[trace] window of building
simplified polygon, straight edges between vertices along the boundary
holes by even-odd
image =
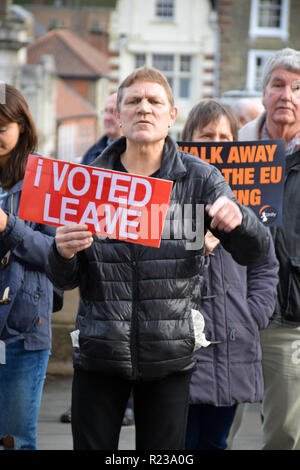
[[[288,24],[289,4],[289,0],[251,0],[250,28],[249,33],[250,37],[278,37],[286,41],[288,37]]]
[[[180,60],[180,64],[179,91],[179,97],[182,98],[189,98],[190,96],[191,74],[191,66],[192,60],[191,56],[187,55],[181,55],[179,59]]]
[[[163,73],[166,77],[167,78],[170,85],[174,93],[174,55],[168,54],[153,54],[152,59],[152,65]]]
[[[70,162],[75,162],[75,152],[76,130],[76,124],[65,124],[58,127],[58,159]]]
[[[251,91],[262,92],[262,74],[264,66],[266,61],[270,56],[274,54],[274,51],[266,50],[249,50],[248,60],[247,81],[247,90]]]
[[[163,72],[167,79],[172,89],[174,96],[177,98],[190,99],[191,88],[192,58],[190,55],[182,55],[160,54],[154,54],[152,57],[152,65],[156,68]]]
[[[156,0],[156,4],[155,8],[156,18],[172,20],[174,19],[174,8],[175,10],[174,0]]]
[[[146,65],[150,67],[155,67],[163,73],[167,79],[172,89],[175,98],[189,99],[191,95],[192,71],[192,56],[188,55],[160,54],[148,54],[138,53],[134,55],[134,66],[137,68]]]
[[[139,68],[145,65],[146,61],[146,55],[144,54],[135,54],[134,60],[135,62],[135,68]]]

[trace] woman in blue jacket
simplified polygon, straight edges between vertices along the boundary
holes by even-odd
[[[240,266],[209,231],[205,237],[206,257],[203,280],[201,312],[205,321],[205,337],[211,344],[206,348],[202,348],[195,352],[197,364],[190,383],[190,402],[186,442],[186,448],[190,450],[221,450],[227,447],[227,438],[239,403],[260,401],[263,396],[263,384],[259,330],[266,327],[274,309],[276,293],[278,265],[272,243],[267,257],[259,264],[247,266]],[[201,100],[191,111],[183,131],[183,140],[203,142],[233,141],[237,139],[238,125],[231,108],[217,100]]]
[[[43,385],[49,356],[51,339],[50,320],[53,302],[53,288],[44,271],[48,253],[55,232],[53,228],[22,220],[18,216],[22,186],[28,155],[36,150],[37,142],[36,130],[26,102],[20,92],[10,85],[4,85],[4,103],[0,104],[0,259],[1,263],[0,318],[0,438],[3,448],[24,449],[36,449],[36,429]]]

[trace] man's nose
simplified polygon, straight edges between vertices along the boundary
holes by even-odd
[[[138,105],[138,112],[142,113],[146,113],[150,111],[150,105],[147,99],[141,99]]]
[[[104,122],[108,122],[115,121],[116,119],[114,114],[112,113],[105,113],[103,119]]]
[[[292,101],[293,94],[290,86],[288,85],[284,85],[286,86],[282,87],[282,91],[281,95],[283,99]]]

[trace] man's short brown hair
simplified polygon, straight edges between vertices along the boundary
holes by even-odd
[[[147,81],[157,83],[161,85],[165,89],[168,100],[170,104],[172,110],[174,106],[174,99],[173,95],[172,90],[165,76],[158,70],[154,68],[142,67],[137,69],[127,76],[120,85],[118,89],[117,96],[117,110],[120,111],[120,107],[123,95],[124,88],[127,88],[137,81]]]

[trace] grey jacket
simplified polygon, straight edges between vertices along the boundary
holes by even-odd
[[[286,167],[283,197],[282,218],[282,225],[276,228],[272,228],[271,231],[274,241],[276,254],[280,266],[279,271],[279,280],[276,303],[272,320],[282,323],[287,321],[296,324],[300,324],[300,219],[300,151],[291,154],[286,157]],[[266,115],[264,112],[262,115],[242,128],[239,132],[239,140],[258,140],[259,131],[265,120]]]

